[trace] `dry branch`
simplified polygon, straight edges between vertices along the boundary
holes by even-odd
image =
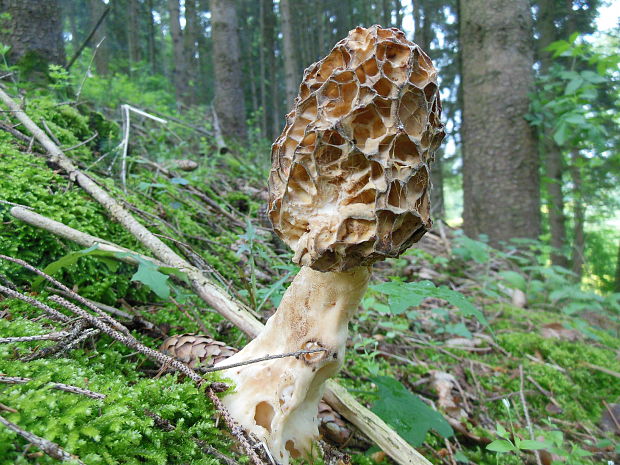
[[[185,271],[196,294],[224,317],[245,333],[254,338],[262,329],[264,325],[254,317],[243,304],[235,301],[211,281],[198,269],[192,266],[135,219],[106,192],[90,178],[79,170],[49,138],[4,91],[0,88],[0,98],[11,111],[47,150],[51,161],[58,165],[87,192],[106,208],[112,218],[119,222],[159,259],[168,265]],[[343,388],[330,379],[327,383],[325,394],[327,402],[356,426],[400,465],[429,465],[428,461],[404,440],[382,420],[359,403]]]
[[[63,339],[69,335],[70,333],[61,331],[47,334],[39,335],[0,338],[0,343],[14,343],[21,342],[42,341],[47,340],[54,341],[58,341]]]
[[[105,399],[107,396],[104,394],[99,393],[75,386],[61,383],[50,383],[50,388],[62,391],[86,396],[91,398],[98,399]],[[7,384],[24,384],[33,380],[31,378],[19,377],[14,377],[0,376],[0,383]]]
[[[46,439],[42,438],[22,429],[17,425],[5,419],[4,417],[0,416],[0,422],[7,427],[7,428],[21,436],[29,442],[37,447],[51,457],[63,461],[73,460],[83,465],[85,464],[75,456],[67,452],[58,445]]]

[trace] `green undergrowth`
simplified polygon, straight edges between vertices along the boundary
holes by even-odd
[[[31,382],[18,385],[4,385],[0,387],[0,402],[11,406],[17,413],[3,412],[3,416],[26,430],[56,442],[88,464],[190,463],[205,465],[215,465],[220,463],[202,452],[192,438],[198,438],[222,450],[230,448],[230,441],[216,426],[212,402],[189,381],[178,382],[175,376],[167,375],[158,379],[141,377],[135,366],[141,364],[127,349],[103,336],[95,349],[76,349],[66,358],[37,360],[25,363],[14,359],[14,349],[8,345],[0,345],[0,371],[6,375],[33,378]],[[0,455],[5,463],[57,463],[54,459],[36,453],[34,449],[24,452],[24,441],[6,428],[0,428]],[[43,333],[47,330],[39,324],[20,319],[10,321],[0,318],[0,333],[7,335],[29,335]],[[106,395],[105,399],[91,399],[77,394],[51,389],[49,383],[62,383],[81,387]],[[177,425],[173,432],[162,431],[144,411],[148,410]],[[33,343],[23,345],[21,351]]]
[[[538,435],[563,427],[550,419],[595,429],[607,402],[618,402],[620,385],[615,378],[591,366],[619,372],[618,298],[583,289],[565,271],[545,265],[538,244],[529,244],[529,253],[499,252],[482,242],[456,235],[452,250],[441,254],[417,248],[379,268],[352,328],[352,337],[340,381],[361,402],[376,410],[403,435],[408,435],[433,463],[440,464],[448,429],[439,421],[429,434],[412,435],[412,425],[425,431],[430,424],[414,423],[421,418],[437,421],[420,401],[437,402],[437,393],[423,381],[435,370],[455,374],[474,393],[472,417],[463,421],[467,430],[485,439],[496,440],[495,423],[508,429],[510,418],[502,399],[509,399],[522,437],[526,437],[519,393],[519,367],[553,397],[562,410],[549,413],[549,399],[526,379],[526,400]],[[221,155],[210,138],[186,128],[139,120],[144,130],[133,136],[128,160],[127,193],[120,186],[118,165],[112,166],[121,127],[107,116],[118,110],[101,107],[108,97],[113,104],[131,103],[175,115],[169,93],[154,80],[138,81],[145,93],[141,100],[135,82],[114,75],[106,82],[86,81],[83,96],[100,107],[64,105],[49,93],[28,97],[26,111],[37,124],[43,120],[65,148],[76,145],[97,131],[102,137],[67,153],[114,197],[136,207],[131,213],[172,247],[188,246],[214,268],[229,287],[265,316],[276,306],[295,270],[255,220],[263,203],[261,191],[267,177],[268,149],[260,140]],[[61,357],[22,363],[18,357],[52,342],[0,344],[0,374],[34,379],[23,385],[0,385],[0,402],[18,411],[1,413],[24,429],[53,440],[89,464],[174,463],[211,464],[220,463],[197,448],[193,436],[228,454],[233,449],[226,433],[215,427],[213,406],[193,384],[168,375],[153,379],[154,364],[104,335]],[[93,256],[83,256],[54,275],[86,298],[136,312],[169,334],[203,331],[196,318],[212,337],[241,348],[246,338],[190,292],[180,279],[153,273],[174,299],[155,295],[156,287],[135,278],[138,267],[121,263],[110,264]],[[84,232],[148,255],[147,251],[122,226],[110,220],[103,208],[44,158],[4,131],[0,131],[0,200],[33,208],[36,212]],[[0,202],[0,253],[21,258],[41,268],[84,248],[17,220],[9,214],[11,205]],[[0,299],[0,335],[21,336],[51,332],[53,327],[35,310],[21,301]],[[51,459],[24,448],[26,442],[0,427],[0,456],[16,463],[54,463]],[[464,445],[457,458],[483,465],[524,463],[524,455],[498,455],[479,444],[469,444],[457,435]],[[475,337],[480,332],[505,351],[473,352],[445,347],[446,339]],[[171,178],[144,167],[144,159],[172,168],[177,157],[200,161],[198,170]],[[222,215],[207,208],[188,192],[189,187],[197,187],[227,211],[233,212],[246,227],[225,223]],[[32,273],[0,260],[0,272],[25,291],[31,290]],[[108,395],[105,400],[95,400],[48,388],[50,382],[75,385]],[[545,338],[540,330],[551,323],[576,332],[580,336],[574,341]],[[175,432],[165,432],[154,425],[145,408],[176,424]],[[373,448],[351,450],[355,464],[371,465]],[[436,273],[432,283],[407,270],[413,265],[426,267]],[[528,298],[526,309],[509,304],[512,291],[521,290]],[[135,332],[136,338],[156,349],[161,340]],[[566,444],[586,444],[568,430]],[[43,301],[48,294],[44,288],[30,294]],[[463,295],[454,282],[468,278]],[[199,110],[186,116],[199,125]],[[261,270],[277,271],[266,278],[258,276]],[[399,399],[406,399],[407,408],[398,409]],[[495,271],[498,259],[506,269]],[[588,319],[588,311],[601,317]]]

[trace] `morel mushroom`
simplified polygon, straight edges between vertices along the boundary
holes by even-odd
[[[234,418],[268,445],[276,460],[285,463],[310,451],[312,442],[317,436],[317,407],[322,395],[325,380],[337,372],[343,361],[349,320],[357,309],[367,287],[371,264],[386,257],[398,256],[430,228],[429,164],[444,136],[436,73],[428,56],[399,30],[373,26],[367,29],[358,27],[336,45],[329,55],[306,70],[293,111],[288,114],[283,132],[273,145],[270,184],[269,216],[276,232],[294,251],[293,261],[303,266],[261,334],[242,350],[221,364],[235,363],[275,354],[320,348],[325,350],[297,357],[268,361],[226,370],[223,375],[235,381],[236,391],[223,399]]]

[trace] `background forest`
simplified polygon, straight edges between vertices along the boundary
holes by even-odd
[[[281,133],[307,67],[322,58],[356,26],[398,27],[428,54],[437,70],[446,136],[431,168],[433,231],[405,255],[378,265],[356,321],[339,383],[433,463],[569,464],[619,463],[620,407],[620,143],[619,119],[620,7],[615,3],[593,0],[0,0],[0,86],[81,172],[86,173],[155,236],[261,322],[273,313],[297,269],[286,246],[273,235],[265,211],[271,144]],[[85,194],[77,176],[36,137],[3,99],[0,126],[0,296],[0,385],[0,419],[35,435],[34,440],[9,427],[0,430],[0,463],[55,463],[51,457],[93,463],[248,463],[247,451],[215,421],[219,408],[207,397],[197,395],[191,377],[179,379],[137,346],[120,341],[81,314],[78,320],[53,295],[80,295],[103,314],[122,322],[141,344],[182,359],[189,351],[205,365],[213,364],[213,346],[243,347],[251,332],[229,321],[215,302],[205,300],[182,272],[151,250],[120,220],[110,221],[104,208]],[[409,463],[345,415],[322,402],[320,412],[323,457],[310,463]],[[44,226],[44,219],[27,217],[30,210],[113,244],[109,250]],[[48,285],[10,258],[24,260],[62,282]],[[59,385],[91,390],[102,398],[60,389]],[[34,298],[44,301],[46,309],[32,307]],[[203,334],[204,338],[183,339],[185,333]],[[60,323],[47,318],[61,309]]]

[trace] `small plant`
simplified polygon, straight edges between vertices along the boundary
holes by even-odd
[[[499,423],[497,423],[496,432],[499,438],[487,445],[487,450],[493,451],[498,453],[497,459],[497,463],[499,463],[499,454],[510,453],[510,452],[518,454],[521,451],[526,451],[546,449],[549,445],[544,442],[532,440],[521,440],[515,433],[514,426],[512,420],[510,403],[508,399],[502,399],[503,404],[506,409],[508,414],[511,432],[510,433]]]

